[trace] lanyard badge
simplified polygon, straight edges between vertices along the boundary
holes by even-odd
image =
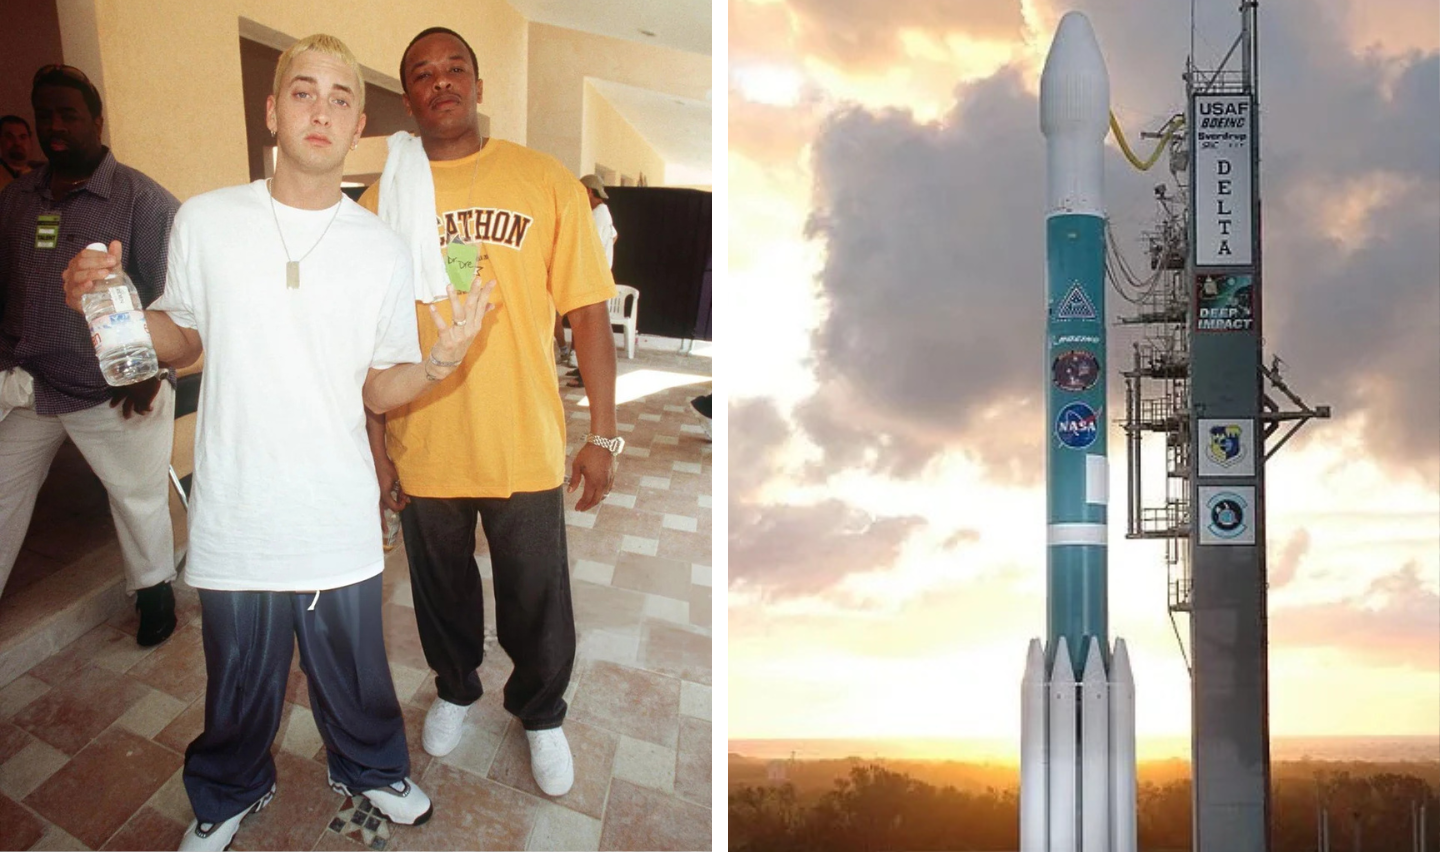
[[[54,250],[57,246],[60,222],[61,216],[57,213],[45,213],[37,216],[36,232],[34,245],[36,249]]]

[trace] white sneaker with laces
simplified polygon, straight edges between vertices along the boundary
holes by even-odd
[[[424,724],[422,739],[424,750],[429,754],[436,757],[442,757],[449,754],[458,744],[462,735],[463,722],[469,709],[469,705],[457,705],[437,697],[428,710]]]
[[[271,788],[257,801],[249,807],[228,819],[219,823],[202,823],[197,819],[192,821],[179,847],[182,852],[221,852],[229,847],[238,831],[241,822],[250,814],[258,812],[268,805],[273,798],[276,791],[276,785],[272,784]]]
[[[420,825],[428,821],[433,814],[433,806],[428,796],[407,777],[388,786],[362,791],[356,791],[333,780],[327,771],[327,781],[332,790],[344,796],[360,795],[365,797],[392,823],[404,825]]]
[[[556,728],[526,732],[530,750],[532,773],[539,788],[547,795],[555,797],[564,795],[571,789],[574,779],[574,767],[572,754],[563,730]]]

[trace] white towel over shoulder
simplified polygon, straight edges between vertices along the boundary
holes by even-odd
[[[404,130],[388,136],[388,155],[380,180],[379,217],[399,235],[410,249],[413,263],[415,300],[428,304],[446,298],[447,277],[443,256],[438,249],[434,186],[429,161],[420,138]]]

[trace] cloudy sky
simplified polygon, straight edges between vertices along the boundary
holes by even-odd
[[[729,314],[744,325],[745,345],[730,347],[729,737],[1018,737],[1018,689],[1027,638],[1044,632],[1043,149],[1037,106],[1039,70],[1059,16],[1073,7],[1088,12],[1108,61],[1114,110],[1132,142],[1184,107],[1183,63],[1192,41],[1187,0],[883,0],[730,0]],[[1310,403],[1332,405],[1335,418],[1307,425],[1268,465],[1272,731],[1277,735],[1440,734],[1440,249],[1440,23],[1433,0],[1268,0],[1260,5],[1266,352],[1282,358],[1286,381]],[[1188,735],[1188,678],[1166,611],[1166,570],[1158,544],[1123,539],[1123,503],[1111,506],[1110,625],[1132,647],[1142,738]],[[1143,175],[1128,166],[1109,140],[1106,182],[1112,229],[1135,267],[1144,268],[1139,236],[1156,214],[1152,188],[1169,177],[1162,165]],[[1238,28],[1234,0],[1197,0],[1196,61],[1213,68]],[[1111,423],[1112,494],[1124,495],[1123,435]],[[1111,410],[1123,411],[1118,357],[1111,357]],[[1111,328],[1110,352],[1129,352],[1129,331]]]

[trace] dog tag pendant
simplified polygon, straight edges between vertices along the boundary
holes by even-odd
[[[299,289],[299,261],[288,261],[286,265],[287,289]]]

